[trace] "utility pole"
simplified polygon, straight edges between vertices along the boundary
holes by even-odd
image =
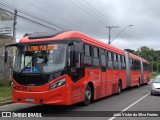
[[[109,33],[108,44],[111,44],[111,29],[114,28],[119,28],[119,26],[106,26],[108,27],[105,27],[109,29]]]
[[[14,43],[16,43],[16,30],[17,18],[17,10],[14,11],[14,15],[13,28],[13,35]]]
[[[17,17],[17,10],[14,10],[14,14],[13,25],[13,43],[16,43],[16,31]],[[14,57],[16,53],[16,49],[14,48],[13,48],[13,55]]]

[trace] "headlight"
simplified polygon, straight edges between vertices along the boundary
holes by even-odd
[[[51,84],[50,85],[50,89],[54,89],[60,86],[65,85],[66,81],[66,79],[64,78],[62,79],[61,79]]]
[[[13,81],[11,84],[12,87],[15,87],[16,86]]]

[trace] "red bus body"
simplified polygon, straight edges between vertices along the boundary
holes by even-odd
[[[149,63],[144,59],[132,54],[125,51],[101,42],[85,35],[85,34],[79,32],[73,31],[68,31],[56,35],[52,37],[29,39],[29,36],[25,37],[20,40],[19,44],[31,44],[35,42],[40,43],[50,42],[55,41],[64,41],[71,38],[73,39],[76,38],[80,39],[83,45],[86,44],[92,47],[96,47],[99,51],[101,50],[105,52],[101,55],[100,52],[97,58],[99,61],[99,67],[84,67],[86,66],[83,61],[84,66],[83,69],[84,73],[82,77],[76,81],[73,80],[69,74],[64,74],[42,85],[37,86],[27,85],[22,85],[13,78],[12,93],[12,98],[13,102],[29,103],[40,104],[66,105],[69,105],[81,102],[85,100],[85,94],[87,84],[92,88],[93,94],[93,100],[94,100],[110,95],[117,93],[118,89],[118,84],[121,83],[122,89],[126,89],[128,87],[137,86],[139,81],[141,85],[149,82],[150,78],[150,72],[148,71],[148,67]],[[53,83],[61,79],[65,79],[65,85],[52,89],[51,90],[49,86]],[[111,52],[112,58],[115,54],[117,61],[112,60],[110,65],[114,66],[120,66],[115,69],[108,67],[109,62],[107,62],[108,58],[107,54],[109,54],[108,51]],[[102,68],[102,64],[100,56],[106,56],[106,67]],[[125,58],[124,65],[125,66],[122,70],[122,55]],[[136,60],[137,65],[136,67],[132,66],[131,69],[131,60],[133,64]],[[118,54],[120,56],[120,60],[118,63]],[[144,70],[144,65],[146,67]],[[82,53],[82,55],[84,54],[86,53]]]

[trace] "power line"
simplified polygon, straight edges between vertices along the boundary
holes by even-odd
[[[39,0],[34,0],[35,2],[39,4],[35,4],[34,3],[30,4],[30,1],[29,3],[28,1],[23,1],[29,4],[32,6],[37,7],[37,5],[38,5],[39,5],[39,7],[37,8],[40,9],[41,7],[41,11],[45,12],[45,13],[50,15],[50,17],[56,16],[54,17],[58,18],[56,17],[58,16],[62,17],[60,19],[66,20],[65,21],[73,26],[77,26],[80,27],[80,25],[76,23],[77,24],[73,23],[75,21],[71,21],[69,16],[65,15],[67,14],[61,14],[63,13],[59,8],[58,10],[55,4],[52,5],[55,5],[51,7],[53,8],[54,6],[54,9],[52,10],[49,8],[50,7],[45,4],[42,6],[40,6],[40,5],[41,4]],[[66,26],[69,28],[71,27]],[[65,19],[68,18],[70,19]]]
[[[28,18],[17,14],[17,16],[32,22],[37,24],[51,29],[56,30],[56,29],[43,24],[36,21],[32,20]],[[5,9],[2,9],[5,11],[11,14],[15,14],[14,13]]]
[[[90,14],[90,12],[85,9],[89,9],[81,3],[79,2],[83,7],[79,6],[79,4],[78,4],[73,0],[70,1],[79,8],[84,10],[84,11],[88,13],[88,15],[92,16],[94,18],[101,23],[105,24],[104,21],[99,20],[97,17],[92,14]]]
[[[95,15],[96,18],[98,18],[98,20],[105,24],[106,26],[106,22],[103,21],[105,20],[99,19],[97,16],[101,17],[96,13],[95,12],[95,11],[91,9],[91,8],[86,6],[83,4],[81,4],[83,3],[77,0],[78,4],[79,3],[85,8],[89,11],[91,11],[92,14]]]
[[[35,15],[31,14],[27,12],[25,12],[22,10],[16,7],[14,7],[8,4],[1,2],[0,1],[1,5],[2,5],[11,9],[15,9],[20,13],[24,14],[25,15],[33,18],[45,23],[56,27],[61,29],[66,30],[66,28],[64,28],[58,25],[47,21],[47,20],[40,18]]]
[[[97,16],[101,17],[105,21],[108,22],[108,21],[106,21],[106,16],[104,16],[104,14],[101,13],[98,9],[97,9],[85,0],[81,0],[84,2],[89,6],[89,8],[92,8],[95,12]],[[118,24],[113,21],[109,20],[118,26]],[[124,31],[124,33],[127,33]],[[129,36],[126,34],[126,36]],[[107,19],[108,19],[108,18]],[[114,30],[113,30],[114,31]],[[115,33],[115,32],[114,32]]]
[[[106,25],[106,23],[110,24],[110,22],[106,20],[105,16],[98,10],[86,1],[84,0],[83,1],[83,3],[87,5],[88,6],[90,7],[86,7],[92,11],[92,13],[93,13],[101,19],[99,20],[103,20]],[[85,6],[85,5],[84,4],[84,6]]]
[[[82,0],[85,4],[89,6],[90,10],[92,7],[92,10],[95,14],[108,23],[111,23],[106,20],[106,16],[103,14],[97,9],[85,0]],[[110,20],[112,22],[117,25],[118,25],[118,24]],[[108,17],[107,19],[109,19]]]
[[[91,16],[96,19],[95,19],[106,26],[107,26],[106,23],[108,23],[108,21],[106,21],[107,20],[102,17],[101,15],[98,14],[95,12],[96,10],[92,10],[91,7],[88,7],[83,4],[80,1],[77,1],[77,2],[80,3],[78,4],[76,2],[74,2],[74,0],[71,0],[72,3],[81,9],[81,8],[85,11]],[[98,18],[97,16],[99,16]],[[115,31],[113,31],[115,33]],[[79,4],[81,4],[79,5]],[[104,31],[106,31],[104,30]],[[81,5],[81,6],[80,6]],[[101,18],[101,19],[100,19]]]

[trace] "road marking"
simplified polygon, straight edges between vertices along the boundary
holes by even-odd
[[[140,101],[149,95],[151,93],[148,93],[142,97],[127,107],[120,112],[118,113],[121,113],[127,110]],[[112,117],[107,120],[112,120],[116,118],[117,117]]]

